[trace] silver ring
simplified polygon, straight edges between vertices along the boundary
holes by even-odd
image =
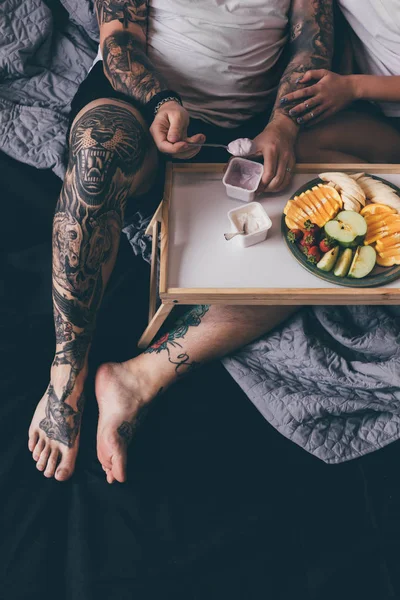
[[[293,170],[289,167],[286,167],[286,171],[289,173],[293,172],[291,171]]]
[[[312,110],[309,114],[311,119],[313,119],[314,118],[314,114]]]
[[[308,109],[309,108],[309,104],[307,103],[305,103],[305,108]]]

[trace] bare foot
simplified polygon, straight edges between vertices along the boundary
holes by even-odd
[[[83,386],[84,378],[80,381],[76,381],[74,388],[71,392],[64,386],[60,384],[60,380],[65,380],[65,369],[55,375],[52,368],[52,378],[54,384],[50,383],[45,393],[37,407],[30,426],[28,446],[37,467],[48,478],[54,477],[60,481],[66,481],[73,473],[78,450],[80,426],[84,401],[83,394]]]
[[[107,363],[100,366],[96,375],[95,391],[99,407],[99,419],[97,437],[97,452],[98,458],[106,474],[108,483],[112,483],[116,480],[123,483],[126,479],[127,448],[139,423],[145,413],[152,396],[150,388],[144,386],[139,371],[135,374],[122,363]]]

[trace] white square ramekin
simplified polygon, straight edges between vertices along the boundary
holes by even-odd
[[[263,165],[253,161],[238,157],[234,157],[230,162],[223,178],[223,184],[225,185],[227,196],[246,202],[251,202],[255,197],[263,172]],[[243,187],[239,187],[230,183],[229,180],[235,170],[239,170],[250,174],[252,171],[256,177],[255,184],[252,189],[247,189]]]
[[[243,247],[248,247],[263,241],[267,238],[268,232],[272,225],[271,220],[265,210],[259,202],[252,202],[244,206],[233,209],[228,212],[228,217],[230,221],[232,230],[234,231],[241,231],[235,220],[235,215],[240,213],[253,212],[264,220],[265,226],[252,233],[245,234],[236,236],[232,241],[236,241]]]

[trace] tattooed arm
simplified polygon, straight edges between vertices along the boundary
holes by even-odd
[[[289,93],[298,89],[301,78],[307,71],[317,69],[326,69],[330,67],[333,50],[333,17],[332,0],[292,0],[289,18],[289,61],[282,77],[278,90],[276,102],[268,126],[255,140],[258,151],[264,155],[264,172],[262,182],[265,191],[274,191],[282,189],[289,184],[292,170],[295,164],[294,148],[299,128],[296,118],[290,114],[284,97]]]
[[[161,75],[156,70],[146,55],[146,46],[148,11],[148,2],[144,0],[95,0],[95,4],[100,28],[100,43],[102,51],[104,70],[107,77],[115,90],[133,98],[138,103],[144,106],[158,93],[168,89],[168,85]],[[163,104],[154,120],[150,131],[157,146],[161,152],[174,155],[178,158],[189,158],[198,153],[199,149],[189,149],[186,143],[189,118],[187,111],[175,101],[170,101]],[[197,135],[189,139],[196,142],[203,141]]]

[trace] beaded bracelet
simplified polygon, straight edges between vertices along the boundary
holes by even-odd
[[[157,113],[163,104],[170,101],[174,101],[182,105],[182,101],[179,95],[175,92],[171,90],[165,90],[160,92],[151,98],[151,100],[145,105],[144,110],[144,115],[149,126],[151,125]]]

